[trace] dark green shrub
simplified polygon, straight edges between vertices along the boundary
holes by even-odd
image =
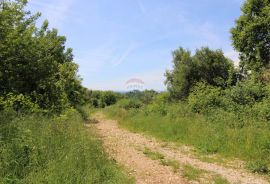
[[[270,105],[270,101],[268,98],[266,99],[261,102],[254,104],[254,106],[252,108],[252,116],[253,116],[260,120],[265,121],[270,121],[270,108],[269,103]]]
[[[142,102],[138,100],[134,99],[123,99],[118,102],[118,106],[127,110],[132,109],[137,109],[143,106]]]
[[[214,87],[205,83],[206,82],[200,82],[196,84],[196,85],[192,90],[188,98],[188,103],[191,108],[193,112],[206,112],[211,109],[216,108],[221,108],[225,106],[225,101],[223,97],[222,98],[223,92],[222,94],[222,89],[217,87]]]
[[[117,102],[117,98],[115,93],[110,91],[106,91],[108,92],[104,92],[102,95],[101,101],[103,105],[104,104],[105,106],[109,106],[115,104]]]
[[[3,99],[5,100],[1,102],[0,103],[1,108],[4,109],[9,109],[13,110],[17,112],[25,113],[36,112],[38,111],[39,107],[37,104],[33,103],[30,97],[25,96],[22,94],[18,94],[18,95],[10,93]],[[1,98],[0,100],[1,101]]]
[[[247,81],[238,82],[236,86],[231,87],[230,89],[226,90],[226,98],[232,99],[231,100],[231,101],[238,105],[252,105],[263,100],[264,97],[267,96],[267,91],[265,87],[262,83],[253,81],[254,80],[245,80]]]

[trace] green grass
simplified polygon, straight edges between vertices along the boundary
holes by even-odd
[[[164,159],[164,155],[161,154],[161,153],[153,151],[147,148],[145,148],[145,150],[143,152],[145,155],[153,160],[159,160]]]
[[[213,179],[214,184],[231,184],[227,181],[229,180],[227,180],[221,176],[219,175],[215,175],[214,174]]]
[[[215,174],[214,175],[204,170],[199,169],[192,166],[188,164],[182,165],[184,164],[180,164],[178,161],[171,159],[165,159],[164,155],[158,152],[150,150],[149,148],[145,148],[143,152],[146,156],[153,160],[159,160],[160,164],[164,166],[168,166],[172,168],[175,173],[181,169],[182,176],[192,181],[200,181],[200,179],[203,179],[212,183],[219,184],[229,184],[229,183],[226,179],[219,175]],[[206,173],[208,176],[210,177],[206,177]]]
[[[204,173],[204,171],[191,166],[192,165],[184,165],[182,169],[183,170],[182,173],[183,177],[187,178],[188,180],[197,181],[201,178]]]
[[[196,148],[200,154],[217,154],[230,158],[238,158],[244,160],[252,166],[256,166],[256,168],[249,168],[255,172],[265,172],[270,163],[270,125],[262,122],[256,122],[251,119],[246,119],[246,125],[240,128],[234,127],[230,125],[239,123],[234,119],[236,118],[219,112],[206,116],[190,113],[185,110],[181,111],[182,106],[178,106],[167,107],[167,115],[161,115],[155,112],[147,113],[147,108],[139,110],[133,110],[125,111],[114,106],[106,109],[104,111],[109,117],[118,119],[121,126],[134,132],[141,132],[155,137],[161,140],[183,144],[190,145]],[[257,168],[258,164],[263,162],[262,167]]]
[[[171,160],[163,159],[159,161],[161,162],[160,163],[164,166],[168,166],[172,168],[174,172],[177,172],[180,168],[180,163],[179,162],[175,160],[173,160],[169,159]]]
[[[158,152],[150,150],[149,148],[145,148],[143,152],[146,156],[153,160],[159,160],[161,165],[166,166],[168,166],[172,168],[174,172],[178,172],[176,171],[179,170],[180,166],[180,163],[179,162],[175,160],[171,160],[165,159],[165,156]]]
[[[1,119],[0,126],[0,183],[7,184],[11,183],[30,184],[48,183],[53,184],[80,184],[87,183],[120,184],[133,183],[133,181],[123,173],[121,168],[113,161],[107,158],[107,154],[103,151],[102,143],[92,130],[88,131],[84,126],[81,116],[75,110],[71,110],[57,117],[47,117],[43,115],[35,115],[23,116],[11,118],[12,115],[6,115],[0,114]]]

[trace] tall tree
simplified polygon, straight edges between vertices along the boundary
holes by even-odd
[[[192,56],[190,51],[180,48],[173,52],[173,68],[171,71],[167,71],[165,75],[166,79],[165,83],[166,83],[168,90],[173,98],[179,99],[183,99],[187,97],[191,89],[196,83],[200,81],[204,81],[214,86],[223,87],[223,88],[233,82],[231,79],[235,73],[234,72],[232,61],[225,57],[222,51],[220,50],[213,51],[206,47],[196,50],[195,56]]]
[[[65,47],[66,37],[58,35],[58,31],[55,29],[48,29],[48,21],[44,21],[43,25],[39,29],[35,24],[36,20],[40,17],[40,13],[32,15],[29,11],[24,10],[27,3],[27,0],[18,0],[14,1],[1,1],[0,4],[0,85],[0,95],[4,96],[9,93],[22,94],[30,97],[32,101],[38,104],[41,108],[59,111],[71,104],[78,102],[79,95],[81,88],[81,83],[77,73],[78,66],[73,61],[72,49],[71,49]]]
[[[235,27],[231,29],[233,44],[236,50],[240,52],[240,55],[242,63],[247,69],[252,70],[258,72],[263,68],[269,66],[270,62],[270,0],[247,0],[242,7],[242,14],[236,21]]]

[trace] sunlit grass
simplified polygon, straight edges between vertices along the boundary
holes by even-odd
[[[226,157],[242,159],[254,167],[249,169],[256,172],[265,171],[264,168],[269,167],[270,159],[269,153],[270,149],[270,126],[265,124],[258,124],[250,122],[249,125],[239,128],[232,128],[227,125],[231,123],[231,118],[225,116],[216,114],[214,120],[205,116],[194,114],[183,115],[183,113],[179,113],[175,109],[173,113],[169,111],[169,115],[161,115],[155,112],[146,114],[144,109],[140,110],[134,110],[126,111],[115,107],[111,107],[104,110],[104,111],[109,117],[118,119],[121,126],[134,132],[141,132],[155,137],[161,140],[194,146],[200,154],[219,154]],[[256,163],[263,163],[261,166]]]
[[[35,115],[20,117],[15,117],[11,120],[6,121],[2,118],[0,130],[0,183],[22,183],[29,184],[46,183],[55,184],[98,183],[115,183],[120,184],[133,183],[121,170],[114,161],[108,159],[106,154],[103,149],[101,142],[95,134],[93,130],[87,130],[84,126],[84,122],[80,116],[76,111],[72,110],[58,117],[48,117],[41,115]]]

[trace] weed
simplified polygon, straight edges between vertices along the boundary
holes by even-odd
[[[221,176],[219,175],[215,175],[214,174],[213,179],[214,184],[229,184],[228,180],[227,180]]]
[[[167,160],[164,159],[160,160],[160,163],[164,166],[168,166],[172,167],[174,172],[177,172],[178,171],[180,167],[180,163],[178,161],[174,160]]]
[[[184,165],[183,168],[183,176],[187,178],[189,180],[198,181],[204,172],[204,171],[193,167],[190,165]]]
[[[164,155],[161,154],[157,152],[151,151],[150,149],[146,148],[145,149],[143,152],[145,155],[153,160],[159,160],[164,159]]]

